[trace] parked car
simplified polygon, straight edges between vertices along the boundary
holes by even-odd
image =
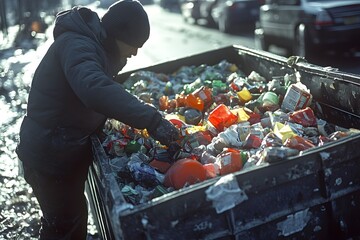
[[[212,17],[211,12],[214,6],[218,1],[219,0],[182,0],[181,3],[181,12],[183,17],[186,22],[190,19],[194,20],[195,24],[199,19],[205,20],[206,25],[210,26],[214,26],[214,21]]]
[[[190,19],[197,23],[201,20],[205,20],[206,25],[219,27],[220,30],[224,32],[228,32],[232,31],[237,24],[245,26],[250,23],[253,27],[258,17],[259,7],[264,0],[251,1],[213,0],[181,0],[180,5],[182,15],[185,21],[189,21]],[[252,17],[248,18],[249,14],[247,12],[248,10],[251,16]],[[260,4],[256,4],[257,1]],[[215,7],[215,13],[213,11]],[[216,21],[215,21],[214,17],[215,15]],[[237,17],[240,20],[236,20]],[[244,20],[246,19],[250,21]]]
[[[219,0],[203,0],[199,7],[200,15],[203,19],[205,19],[208,25],[210,26],[214,26],[215,24],[215,22],[211,14],[211,13],[213,9],[216,5]]]
[[[211,11],[211,15],[214,21],[218,27],[220,31],[228,33],[238,28],[254,28],[257,21],[259,17],[259,9],[262,1],[256,0],[217,0]]]
[[[267,0],[265,5],[261,6],[259,20],[255,32],[256,45],[263,50],[268,50],[270,45],[274,45],[282,47],[289,50],[289,53],[307,58],[314,56],[316,54],[325,50],[341,50],[359,47],[360,43],[360,1],[348,0],[337,1],[335,0]]]
[[[187,22],[190,20],[192,20],[196,23],[198,20],[202,18],[200,14],[200,5],[203,0],[180,0],[180,8],[183,19]]]

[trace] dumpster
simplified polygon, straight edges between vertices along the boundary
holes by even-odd
[[[128,203],[122,193],[109,163],[109,159],[97,135],[92,136],[94,160],[89,173],[86,191],[98,230],[103,239],[261,239],[356,239],[360,237],[360,153],[357,149],[360,144],[360,134],[355,134],[321,146],[304,151],[299,155],[290,157],[283,161],[266,164],[210,179],[166,194],[144,203],[137,205]],[[254,71],[269,79],[287,74],[300,74],[302,83],[310,90],[317,107],[317,115],[329,122],[345,128],[358,128],[360,124],[360,76],[314,65],[298,57],[285,58],[277,55],[240,46],[233,45],[119,74],[116,81],[123,83],[132,73],[141,70],[170,74],[183,66],[207,64],[212,65],[224,60],[234,63],[247,74]]]

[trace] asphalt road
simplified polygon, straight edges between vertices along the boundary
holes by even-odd
[[[185,22],[179,12],[172,12],[162,8],[157,5],[146,5],[145,8],[149,16],[151,28],[150,38],[140,50],[139,48],[138,56],[129,60],[127,65],[124,69],[124,71],[135,68],[140,66],[162,62],[183,57],[202,52],[235,44],[240,44],[249,47],[254,47],[253,34],[252,32],[243,32],[242,35],[238,34],[231,35],[222,33],[216,29],[207,27],[203,25],[194,24]]]

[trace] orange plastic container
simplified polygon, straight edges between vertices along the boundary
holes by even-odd
[[[223,104],[219,104],[209,115],[208,120],[219,132],[223,131],[225,127],[228,127],[237,122],[238,118],[238,116],[232,113],[229,108],[225,105]]]
[[[196,160],[186,158],[177,161],[169,168],[165,175],[164,182],[165,187],[172,187],[177,190],[182,188],[186,185],[191,185],[195,183],[204,181],[207,178],[206,171],[202,164]]]
[[[226,153],[221,154],[217,159],[216,163],[220,166],[219,170],[219,174],[221,175],[225,175],[231,173],[241,170],[246,159],[243,159],[241,152],[237,150],[233,149],[228,149]]]
[[[199,97],[203,101],[205,106],[207,107],[211,105],[213,101],[212,94],[212,90],[210,88],[203,86],[195,90],[192,94],[197,97]]]
[[[196,96],[192,94],[190,94],[186,96],[186,101],[185,105],[188,107],[199,110],[201,113],[204,109],[204,102],[201,98]]]

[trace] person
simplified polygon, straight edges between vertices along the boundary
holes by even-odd
[[[35,71],[28,98],[27,111],[20,128],[19,141],[16,152],[23,166],[25,180],[29,183],[39,203],[42,214],[41,221],[40,239],[86,239],[88,214],[87,203],[84,193],[84,187],[92,157],[90,136],[103,128],[106,119],[113,118],[136,129],[147,129],[150,135],[162,144],[167,145],[178,139],[179,133],[176,127],[166,120],[155,107],[142,101],[124,89],[114,78],[125,65],[129,57],[136,56],[138,51],[149,38],[150,28],[148,16],[141,3],[135,0],[123,0],[113,3],[101,18],[93,11],[85,7],[78,6],[57,14],[53,32],[54,40]]]

